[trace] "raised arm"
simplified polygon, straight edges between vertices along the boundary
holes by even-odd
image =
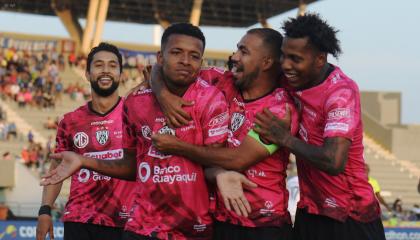
[[[128,180],[135,180],[136,176],[136,155],[135,151],[124,150],[124,158],[116,160],[101,160],[89,157],[87,157],[68,151],[52,154],[50,157],[61,162],[56,168],[52,170],[43,177],[41,181],[41,185],[49,185],[56,184],[63,181],[81,168],[86,168],[108,176]]]

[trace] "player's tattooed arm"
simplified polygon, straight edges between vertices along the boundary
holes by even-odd
[[[254,129],[258,134],[268,141],[277,145],[280,147],[282,146],[288,148],[291,152],[310,163],[315,167],[332,175],[337,175],[344,171],[348,156],[348,151],[351,144],[351,141],[343,137],[333,137],[324,139],[324,144],[321,146],[316,146],[305,142],[291,135],[289,129],[290,120],[286,118],[291,117],[288,113],[284,119],[279,119],[267,110],[263,110],[265,112],[257,114],[255,121],[256,125]]]
[[[151,88],[157,99],[160,105],[162,110],[170,125],[177,128],[188,124],[191,119],[190,115],[182,109],[182,106],[191,106],[195,103],[183,100],[182,98],[170,92],[164,82],[161,65],[155,64],[152,68],[150,75],[150,82]]]
[[[116,160],[101,160],[93,158],[83,156],[70,151],[64,151],[59,153],[51,154],[50,157],[54,159],[58,159],[62,161],[56,168],[50,171],[43,177],[41,181],[41,185],[48,185],[55,184],[61,182],[70,176],[81,168],[86,168],[100,173],[108,176],[122,179],[131,180],[135,180],[136,172],[136,161],[135,157],[136,155],[135,151],[130,151],[124,150],[124,158]]]

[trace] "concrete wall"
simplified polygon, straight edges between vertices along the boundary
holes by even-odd
[[[401,125],[401,93],[397,92],[384,92],[362,91],[361,94],[361,103],[363,111],[369,113],[369,115],[383,125]]]
[[[6,203],[16,215],[23,216],[37,216],[37,211],[40,205],[42,197],[42,188],[39,184],[40,180],[28,169],[22,164],[18,162],[13,161],[15,165],[16,178],[15,187],[5,189],[3,193]]]
[[[377,119],[370,115],[370,112],[369,112],[362,110],[362,119],[364,128],[364,132],[376,141],[385,148],[389,150],[391,150],[392,149],[393,135],[392,129],[389,128],[380,123]]]
[[[0,187],[13,187],[15,184],[15,161],[13,160],[0,160]]]
[[[396,127],[392,129],[392,146],[391,150],[399,159],[408,160],[415,162],[420,165],[420,126],[413,125],[409,126],[405,125],[405,126]]]

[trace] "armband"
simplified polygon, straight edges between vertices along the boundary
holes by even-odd
[[[260,137],[255,131],[251,129],[248,133],[248,136],[252,137],[254,139],[258,142],[263,145],[270,154],[271,156],[278,148],[278,146],[274,144],[265,144],[265,143],[261,141]]]

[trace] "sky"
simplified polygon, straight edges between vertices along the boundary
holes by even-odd
[[[307,6],[307,11],[318,13],[333,26],[340,31],[338,35],[343,52],[339,59],[329,58],[331,63],[339,65],[341,69],[357,83],[362,91],[389,91],[402,93],[402,122],[406,124],[420,124],[420,12],[420,0],[406,0],[402,1],[390,0],[354,0],[350,1],[340,0],[323,0]],[[68,33],[57,17],[41,16],[0,11],[0,31],[28,33],[33,34],[62,36],[69,37]],[[153,40],[153,25],[106,22],[102,40],[150,44]],[[207,49],[232,51],[236,50],[236,44],[245,33],[248,28],[238,28],[202,27],[207,43]],[[292,10],[267,20],[273,29],[281,31],[281,24],[290,17],[296,17],[297,10]],[[81,25],[84,26],[84,20],[80,19]],[[257,24],[249,27],[262,27]]]

